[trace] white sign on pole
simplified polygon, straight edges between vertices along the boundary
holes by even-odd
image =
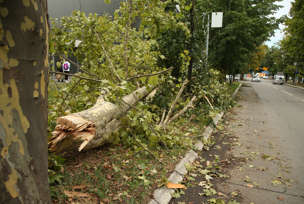
[[[223,12],[212,12],[212,17],[211,28],[220,28],[222,27],[223,17]]]

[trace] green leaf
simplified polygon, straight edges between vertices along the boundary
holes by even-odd
[[[111,0],[105,0],[103,1],[107,4],[111,4]]]

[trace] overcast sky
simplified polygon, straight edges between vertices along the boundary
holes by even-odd
[[[293,0],[284,0],[278,4],[284,6],[279,10],[278,11],[275,15],[276,17],[280,17],[284,15],[289,15],[289,11],[291,6],[291,2],[293,2]],[[270,46],[270,47],[274,45],[282,39],[284,34],[283,32],[284,26],[282,25],[280,25],[280,29],[276,31],[274,36],[270,38],[270,40],[266,42],[266,45]]]

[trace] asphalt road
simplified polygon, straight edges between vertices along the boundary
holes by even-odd
[[[278,85],[274,85],[268,80],[262,82],[258,84],[253,83],[252,86],[257,94],[257,95],[264,106],[266,110],[265,111],[271,116],[268,120],[269,125],[277,136],[278,141],[278,145],[280,145],[282,153],[290,162],[292,169],[292,175],[300,182],[299,189],[304,195],[304,90],[302,89],[292,87],[285,85],[284,86]]]
[[[217,144],[212,146],[209,151],[202,151],[199,155],[199,159],[194,163],[193,171],[188,174],[196,179],[187,179],[183,181],[187,187],[182,196],[174,199],[169,203],[174,204],[183,203],[187,204],[216,203],[224,203],[219,200],[224,200],[228,203],[255,204],[304,204],[304,90],[283,85],[273,85],[271,80],[264,80],[261,82],[245,82],[237,95],[238,101],[237,105],[225,114],[222,124],[222,128],[218,128],[213,135]],[[207,183],[205,173],[199,169],[210,169],[210,166],[217,166],[219,172],[229,177],[224,179],[215,176],[211,181],[212,185],[204,186]],[[206,189],[210,189],[211,186],[217,191],[210,196],[206,195]],[[209,198],[220,199],[212,202]]]
[[[242,203],[269,204],[283,203],[294,204],[304,204],[304,90],[283,85],[273,85],[271,80],[264,80],[261,82],[247,82],[240,92],[240,96],[239,107],[234,110],[235,114],[229,127],[230,131],[239,137],[239,145],[233,148],[232,153],[236,156],[247,157],[248,163],[240,168],[236,168],[231,171],[231,177],[226,184],[218,186],[221,191],[228,193],[234,190],[240,191],[243,198]],[[258,188],[251,188],[255,186]]]

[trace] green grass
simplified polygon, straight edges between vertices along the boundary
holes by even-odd
[[[145,203],[149,201],[152,191],[160,185],[166,184],[167,173],[173,170],[176,162],[184,155],[186,149],[177,148],[164,150],[156,152],[160,155],[161,163],[153,158],[149,153],[145,152],[136,153],[130,148],[125,148],[119,145],[105,147],[100,149],[85,153],[84,161],[79,156],[67,162],[65,166],[64,178],[61,185],[52,186],[53,203],[64,203],[68,201],[66,196],[64,196],[64,190],[73,191],[73,187],[82,185],[86,187],[80,192],[90,194],[89,198],[83,199],[75,198],[79,203],[96,202],[102,199],[104,203]]]

